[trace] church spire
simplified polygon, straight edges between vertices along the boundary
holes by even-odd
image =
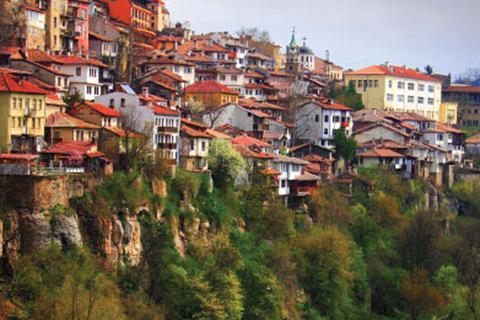
[[[289,46],[289,47],[293,48],[298,47],[297,43],[296,42],[295,31],[295,27],[293,27],[291,40]]]

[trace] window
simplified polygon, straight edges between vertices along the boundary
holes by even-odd
[[[195,150],[195,143],[193,139],[190,139],[189,142],[190,146],[190,150],[193,151]]]
[[[409,104],[410,103],[414,103],[414,96],[408,96],[407,100]]]
[[[286,186],[286,180],[281,180],[281,188],[285,188]]]
[[[373,80],[368,80],[368,87],[373,87]]]
[[[202,151],[206,151],[206,142],[202,141],[201,145],[201,149]]]
[[[404,89],[405,87],[405,83],[401,81],[400,80],[397,84],[397,88],[400,89]]]
[[[225,75],[221,75],[220,78],[221,81],[225,81],[226,80],[226,76]]]
[[[362,80],[358,80],[358,87],[361,88],[362,86]]]
[[[37,100],[36,99],[32,99],[33,111],[36,111],[37,109]]]
[[[27,112],[30,108],[30,99],[26,98],[28,99],[25,99],[25,109],[27,109]]]
[[[121,105],[120,105],[123,109],[126,105],[126,101],[125,98],[121,98]]]
[[[11,120],[11,127],[14,128],[15,128],[15,123],[16,125],[15,118],[16,117],[12,117]]]
[[[328,129],[324,129],[324,135],[328,135]]]
[[[21,117],[18,117],[17,120],[17,126],[19,129],[22,125],[22,121]]]
[[[444,139],[444,138],[443,134],[439,134],[438,133],[437,138],[439,141],[443,141]]]
[[[60,86],[61,86],[61,79],[59,76],[57,79],[57,85]]]
[[[12,109],[16,109],[17,105],[17,98],[13,97],[15,98],[12,98]]]
[[[424,102],[424,97],[418,97],[418,103],[423,104]]]
[[[99,95],[100,91],[100,88],[98,87],[94,87],[94,93],[95,95]]]
[[[413,83],[408,83],[408,90],[414,90],[415,88],[415,84]]]
[[[317,115],[319,114],[315,115],[315,122],[319,122],[319,115]]]
[[[404,101],[404,97],[406,96],[402,95],[398,95],[397,97],[397,101],[400,103],[403,103]]]
[[[391,88],[393,87],[393,82],[394,81],[390,80],[388,82],[388,87]]]
[[[97,77],[97,69],[95,68],[91,68],[90,67],[89,72],[90,77]]]
[[[392,100],[393,102],[393,94],[387,94],[386,96],[386,100],[391,102]]]
[[[114,108],[114,99],[110,99],[109,103],[109,107],[112,108]]]
[[[324,122],[328,122],[329,120],[329,115],[325,115],[324,118]]]
[[[91,86],[87,86],[87,94],[92,94],[92,87]]]
[[[39,99],[38,102],[38,110],[41,111],[43,106],[43,101]]]
[[[434,99],[432,98],[428,98],[427,102],[429,105],[433,105],[434,103]]]
[[[429,85],[428,88],[428,92],[433,93],[434,91],[434,86],[433,85]]]
[[[418,84],[418,91],[424,91],[425,89],[425,85],[423,84]]]
[[[337,123],[340,122],[340,117],[338,116],[333,116],[332,120],[334,120],[332,121]]]
[[[236,75],[232,75],[231,78],[232,81],[237,81],[237,76]]]
[[[374,87],[378,87],[378,80],[374,80]]]
[[[81,69],[82,68],[78,67],[76,69],[76,76],[81,76]]]

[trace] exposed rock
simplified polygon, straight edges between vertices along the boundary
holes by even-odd
[[[66,248],[74,246],[78,246],[82,245],[82,238],[79,227],[77,214],[68,216],[66,215],[57,217],[52,221],[51,225],[52,229],[53,237],[56,240],[61,244],[63,248]]]
[[[174,243],[175,247],[179,254],[183,257],[185,254],[185,248],[184,244],[182,240],[183,236],[183,232],[181,232],[180,227],[179,218],[175,216],[168,216],[167,220],[171,228]]]
[[[41,213],[36,211],[32,212],[28,210],[24,209],[18,212],[19,216],[19,229],[21,236],[21,248],[24,253],[32,253],[46,246],[51,242],[52,238],[52,234],[51,229],[50,222],[43,212]]]
[[[184,234],[185,232],[185,238],[187,241],[191,241],[195,239],[198,236],[200,228],[200,224],[201,222],[199,218],[186,218],[185,221]]]

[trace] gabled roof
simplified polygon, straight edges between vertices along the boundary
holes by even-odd
[[[234,149],[242,155],[243,157],[248,158],[262,159],[266,160],[266,159],[270,160],[275,158],[273,154],[260,151],[257,151],[249,148],[248,146],[240,144],[234,144]]]
[[[48,92],[42,89],[36,85],[31,82],[26,80],[22,80],[16,77],[12,74],[8,72],[0,72],[0,92],[20,93],[35,94],[47,94]]]
[[[466,139],[465,142],[467,144],[480,144],[480,133],[478,134],[477,134]]]
[[[480,93],[480,86],[459,85],[454,85],[444,89],[441,91],[448,92],[468,93]]]
[[[222,132],[218,131],[214,129],[207,129],[206,132],[213,138],[219,139],[232,140],[232,137]]]
[[[397,66],[391,65],[387,66],[383,65],[374,65],[366,68],[360,69],[355,71],[347,72],[346,71],[345,75],[386,75],[396,77],[428,81],[436,82],[440,82],[439,80],[415,70],[402,66]]]
[[[49,93],[46,97],[46,104],[49,105],[63,106],[67,106],[67,105],[63,100],[54,93]]]
[[[405,156],[390,149],[386,148],[374,148],[358,154],[358,157],[367,158],[404,158]]]
[[[273,161],[276,162],[282,162],[298,164],[303,165],[307,165],[311,163],[309,162],[298,158],[292,157],[291,157],[279,154],[274,154],[275,158]]]
[[[115,40],[104,35],[102,35],[98,33],[94,32],[90,30],[89,31],[89,35],[90,37],[101,41],[108,42],[114,42]]]
[[[153,108],[155,114],[158,115],[176,116],[180,116],[180,114],[178,111],[170,109],[170,108],[159,106]]]
[[[192,128],[185,125],[182,125],[181,128],[181,132],[191,137],[195,138],[199,138],[212,139],[212,138],[208,133],[197,130]]]
[[[299,106],[299,108],[304,107],[304,106],[309,104],[313,104],[323,109],[333,110],[344,111],[351,111],[352,109],[346,106],[339,103],[336,103],[330,100],[324,102],[316,100],[311,100]]]
[[[409,135],[405,132],[391,125],[384,122],[379,122],[381,123],[374,123],[360,129],[353,133],[356,135],[365,131],[368,131],[372,129],[380,126],[385,128],[400,135],[405,137],[409,137]]]
[[[124,130],[124,129],[117,127],[104,127],[103,129],[107,130],[108,131],[121,138],[125,138],[127,135],[127,131]],[[140,134],[135,132],[129,131],[128,132],[128,137],[131,138],[139,138],[144,137]]]
[[[166,57],[163,56],[158,58],[148,60],[142,63],[143,64],[151,64],[170,65],[179,65],[192,66],[194,65],[190,63],[185,61],[176,60]]]
[[[54,144],[44,151],[44,153],[57,154],[69,155],[70,154],[79,153],[82,155],[94,155],[99,157],[103,155],[103,153],[96,151],[96,144],[91,141],[83,141],[85,142],[77,141],[63,141]]]
[[[103,116],[109,117],[113,117],[117,118],[122,117],[122,113],[121,113],[116,110],[112,108],[110,108],[102,104],[94,102],[85,102],[79,106],[83,105],[88,107]]]
[[[208,127],[206,124],[186,118],[181,118],[181,120],[182,124],[186,125],[190,127],[192,127],[203,130],[207,129]]]
[[[231,142],[235,145],[243,145],[249,147],[270,148],[272,148],[272,145],[261,140],[245,135],[235,137]]]
[[[78,56],[53,56],[53,57],[55,61],[65,65],[88,65],[106,68],[108,66],[102,62],[98,60],[90,58],[89,59]]]
[[[58,112],[52,114],[46,118],[45,123],[45,128],[70,128],[91,129],[99,129],[100,127],[89,123],[82,120],[74,117],[66,113]]]
[[[458,129],[451,127],[447,125],[443,124],[437,122],[435,125],[435,128],[427,129],[421,131],[424,132],[430,132],[447,133],[460,134],[464,134],[464,132]]]
[[[260,102],[253,99],[240,99],[239,101],[239,105],[243,107],[250,108],[261,109],[276,110],[283,111],[287,110],[287,108],[283,106],[278,105],[267,102]]]
[[[191,85],[186,87],[184,90],[185,93],[219,93],[235,95],[239,95],[239,93],[238,92],[223,85],[215,81],[204,81],[202,82],[196,82]]]

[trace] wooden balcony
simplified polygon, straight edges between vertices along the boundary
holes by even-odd
[[[179,130],[177,127],[158,127],[158,133],[178,133],[178,129]]]
[[[157,148],[162,149],[166,149],[173,150],[177,149],[177,144],[175,143],[157,143]]]

